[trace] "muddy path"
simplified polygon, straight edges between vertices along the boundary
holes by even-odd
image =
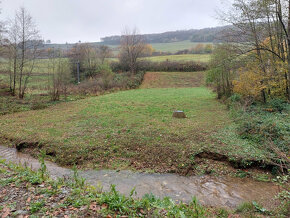
[[[161,174],[141,173],[129,171],[120,171],[118,172],[110,170],[86,170],[78,172],[85,180],[95,186],[102,185],[104,191],[109,190],[111,184],[115,184],[119,192],[128,195],[133,188],[136,187],[137,197],[141,197],[147,193],[152,193],[161,198],[168,196],[177,201],[189,202],[194,195],[203,205],[219,207],[235,208],[241,203],[247,201],[257,201],[269,208],[271,207],[271,201],[278,191],[278,187],[271,183],[258,182],[247,178],[234,178],[230,177],[222,178],[210,176],[196,176],[186,177],[173,174]],[[30,156],[16,151],[17,149],[0,146],[0,157],[12,162],[26,164],[33,169],[37,169],[41,166],[38,161]],[[60,167],[55,164],[50,162],[46,162],[48,170],[52,178],[63,177],[68,177],[73,173],[70,169]]]

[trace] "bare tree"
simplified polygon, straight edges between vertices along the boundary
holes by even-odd
[[[20,99],[24,98],[25,92],[27,87],[28,81],[34,68],[36,56],[37,54],[37,50],[40,44],[40,40],[39,33],[33,21],[31,16],[25,8],[21,8],[16,14],[15,18],[16,24],[19,28],[18,36],[19,40],[19,50],[20,54],[19,59],[19,97]]]
[[[112,57],[112,52],[110,48],[109,47],[105,45],[102,45],[98,47],[98,56],[101,61],[101,64],[104,64],[105,59],[110,57],[111,55]]]
[[[95,70],[99,63],[97,51],[97,49],[89,44],[90,43],[78,43],[70,50],[69,54],[73,76],[74,77],[78,80],[77,71],[77,65],[80,75],[79,74],[81,80],[82,79],[89,77],[93,77]]]
[[[16,94],[16,84],[17,80],[18,64],[18,60],[19,56],[18,53],[19,45],[18,47],[19,40],[18,38],[19,34],[19,30],[16,18],[14,20],[9,22],[8,33],[8,37],[9,43],[8,41],[9,56],[9,60],[10,84],[10,91],[13,96]]]
[[[140,34],[136,28],[134,28],[131,32],[129,29],[125,29],[121,37],[120,58],[120,62],[124,63],[128,65],[131,73],[136,75],[137,69],[137,64],[138,58],[140,58],[146,47],[145,41],[143,36]]]
[[[48,84],[48,88],[50,96],[52,101],[56,101],[60,100],[61,93],[62,94],[63,94],[66,100],[67,96],[67,91],[69,83],[70,85],[71,79],[71,74],[70,69],[69,62],[67,59],[63,58],[64,56],[61,51],[62,50],[50,49],[49,52],[49,56],[48,67],[49,71],[48,78],[49,79]]]
[[[31,75],[35,66],[35,60],[37,55],[37,51],[39,46],[41,42],[38,31],[33,21],[31,16],[25,8],[20,8],[16,13],[14,19],[9,22],[8,32],[9,46],[10,55],[9,55],[12,67],[10,76],[11,82],[11,91],[13,95],[15,95],[17,82],[18,80],[18,95],[20,99],[23,99],[26,91],[28,82]]]

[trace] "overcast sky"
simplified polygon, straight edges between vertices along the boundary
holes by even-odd
[[[0,0],[2,9],[1,19],[6,19],[13,16],[16,10],[23,6],[28,10],[34,19],[42,36],[45,40],[49,39],[55,43],[61,43],[68,42],[73,43],[78,41],[87,42],[99,41],[101,37],[113,35],[120,35],[121,31],[126,27],[137,27],[141,33],[157,33],[174,30],[197,29],[221,25],[221,23],[215,19],[215,10],[222,7],[221,0]]]

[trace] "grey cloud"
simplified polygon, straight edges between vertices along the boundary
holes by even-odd
[[[134,27],[138,27],[142,33],[154,33],[174,30],[198,28],[217,26],[219,23],[214,17],[216,8],[220,7],[220,0],[2,0],[2,19],[13,16],[15,11],[23,5],[30,12],[37,24],[44,39],[50,39],[54,42],[75,42],[79,40],[84,41],[97,41],[102,37],[112,35],[119,35],[125,26]]]

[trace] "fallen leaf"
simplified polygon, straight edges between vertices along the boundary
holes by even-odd
[[[8,217],[10,213],[10,209],[7,207],[6,206],[3,210],[2,218],[4,218]]]
[[[31,199],[31,197],[28,197],[27,201],[25,202],[30,203]]]
[[[98,204],[97,206],[96,203],[92,203],[89,208],[90,210],[97,211],[101,210],[101,208]]]

